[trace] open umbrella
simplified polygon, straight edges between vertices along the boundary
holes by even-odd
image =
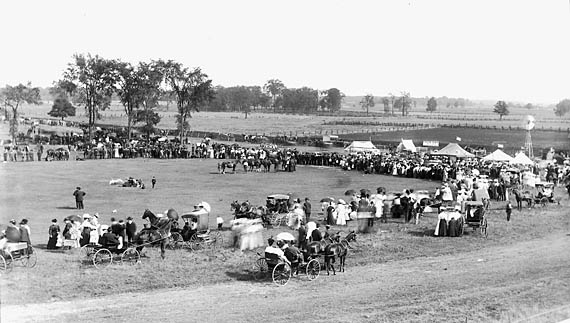
[[[347,196],[350,196],[356,194],[356,191],[352,189],[347,190],[344,194]]]
[[[328,202],[329,203],[334,201],[335,199],[331,197],[326,197],[322,199],[319,201],[322,203]]]
[[[81,222],[82,220],[81,216],[77,215],[70,215],[65,218],[65,220],[70,220],[76,222]]]
[[[295,238],[291,233],[287,232],[280,232],[275,238],[276,240],[289,241],[294,241],[295,239]]]
[[[199,207],[203,207],[204,210],[209,213],[211,212],[211,207],[209,203],[203,201],[198,204]]]
[[[173,209],[168,209],[165,213],[167,217],[172,218],[178,219],[178,215],[177,211],[176,211]]]

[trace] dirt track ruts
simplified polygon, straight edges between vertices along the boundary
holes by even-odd
[[[123,294],[83,300],[23,305],[1,306],[1,322],[86,322],[129,321],[134,322],[164,320],[170,322],[204,321],[209,322],[246,322],[307,321],[320,322],[391,321],[445,322],[486,321],[500,318],[501,312],[513,306],[537,306],[542,309],[553,308],[562,304],[570,304],[570,259],[568,255],[570,237],[560,234],[552,237],[455,255],[427,258],[419,258],[359,267],[350,267],[350,258],[347,259],[347,272],[327,277],[325,272],[315,281],[309,282],[304,275],[292,279],[287,286],[279,288],[268,282],[243,281],[197,288],[172,289],[143,293]],[[541,302],[542,295],[555,296],[560,302],[545,304]],[[438,284],[445,284],[447,288],[432,288]],[[431,304],[432,310],[426,310],[426,304]],[[526,304],[534,298],[533,304]],[[451,244],[454,238],[448,238]]]

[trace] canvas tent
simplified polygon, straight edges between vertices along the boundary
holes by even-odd
[[[474,155],[468,152],[455,143],[449,143],[448,145],[441,149],[436,152],[432,153],[432,155],[445,156],[450,156],[458,158],[464,158],[475,157]]]
[[[375,153],[379,153],[379,150],[373,145],[371,141],[353,141],[353,142],[343,150],[347,151],[349,153],[368,152]]]
[[[534,163],[524,152],[520,152],[514,157],[512,161],[510,161],[511,164],[520,165],[534,165]]]
[[[399,152],[404,151],[412,152],[416,152],[417,150],[412,140],[407,140],[401,139],[401,141],[397,147],[397,151]]]
[[[505,153],[502,150],[498,149],[492,153],[484,157],[483,156],[483,160],[488,161],[509,162],[511,162],[514,158]]]

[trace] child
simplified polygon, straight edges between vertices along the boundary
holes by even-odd
[[[512,212],[512,208],[513,208],[511,203],[512,202],[508,201],[506,207],[507,221],[510,221],[511,214]]]
[[[217,224],[218,228],[218,230],[222,230],[222,228],[224,221],[222,217],[218,216],[216,219]]]

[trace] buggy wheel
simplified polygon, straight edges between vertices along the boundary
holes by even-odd
[[[124,266],[125,264],[136,265],[140,260],[140,255],[138,251],[134,248],[131,247],[124,251],[121,255],[121,262]]]
[[[222,233],[218,231],[213,231],[215,232],[210,232],[210,238],[211,248],[219,248],[223,247],[223,238]]]
[[[486,239],[488,236],[488,225],[487,220],[488,219],[484,218],[481,225],[481,233]]]
[[[180,249],[182,247],[183,243],[183,239],[181,235],[179,233],[175,232],[174,234],[173,232],[169,238],[167,248],[171,249],[172,250]]]
[[[320,263],[317,259],[313,259],[308,262],[308,263],[306,267],[306,273],[308,277],[311,281],[317,278],[320,274],[321,267]]]
[[[199,238],[197,233],[195,233],[190,239],[188,243],[191,249],[191,250],[196,251],[203,249],[203,241]]]
[[[280,224],[281,226],[282,216],[280,214],[276,214],[273,219],[272,224],[273,228],[279,228]]]
[[[79,249],[78,258],[80,263],[82,263],[93,260],[92,259],[93,251],[93,246],[88,245],[84,245]]]
[[[37,254],[31,246],[26,249],[22,250],[22,253],[21,258],[24,265],[28,268],[32,268],[36,266],[37,262]]]
[[[94,254],[93,258],[93,262],[94,266],[98,269],[102,269],[105,268],[111,264],[113,260],[112,258],[113,258],[111,251],[107,249],[104,248],[99,250]]]
[[[285,286],[291,278],[292,272],[291,268],[288,264],[284,263],[280,263],[275,266],[273,270],[272,275],[273,282],[279,286]]]
[[[266,261],[265,258],[260,258],[255,261],[255,262],[253,266],[253,276],[255,280],[259,280],[265,278],[269,271],[269,269]]]
[[[13,259],[10,253],[7,253],[1,254],[1,250],[0,253],[0,275],[6,273],[10,272],[12,268],[13,263]]]

